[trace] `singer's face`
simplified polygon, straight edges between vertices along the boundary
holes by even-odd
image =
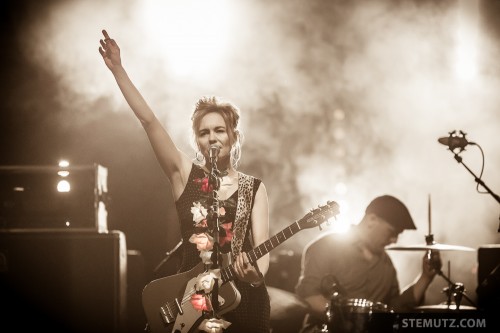
[[[230,136],[223,117],[218,112],[210,112],[201,119],[196,138],[198,146],[205,157],[208,161],[209,151],[209,147],[214,144],[220,147],[219,159],[229,156],[229,154],[231,147]]]

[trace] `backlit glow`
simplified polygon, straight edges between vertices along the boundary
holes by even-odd
[[[229,3],[225,1],[214,0],[208,1],[187,0],[182,2],[172,1],[161,2],[157,1],[141,2],[139,10],[143,11],[140,15],[141,24],[145,31],[145,43],[154,45],[156,50],[161,52],[160,56],[165,59],[168,70],[180,76],[199,75],[210,73],[216,68],[227,50],[227,39],[230,32],[229,20],[231,16]]]
[[[478,68],[478,31],[477,31],[479,22],[478,7],[478,2],[473,0],[469,1],[460,0],[459,5],[459,16],[458,25],[456,33],[455,58],[455,74],[457,78],[464,81],[473,79],[477,76]]]

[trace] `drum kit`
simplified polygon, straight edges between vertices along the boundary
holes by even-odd
[[[387,329],[392,329],[394,319],[397,314],[392,308],[385,304],[364,299],[354,298],[345,298],[337,291],[332,291],[330,302],[327,306],[326,311],[327,323],[318,328],[314,333],[366,333],[387,331]],[[447,296],[447,301],[436,305],[426,305],[414,307],[413,313],[459,313],[465,311],[476,311],[476,307],[471,299],[467,295],[463,284],[459,282],[454,282],[441,271],[441,262],[432,261],[432,253],[442,251],[455,251],[472,252],[477,250],[473,248],[457,245],[443,244],[435,242],[431,230],[430,201],[429,196],[429,233],[425,238],[425,244],[388,246],[385,250],[396,251],[425,251],[427,256],[430,260],[437,274],[446,280],[449,286],[442,290]],[[461,302],[464,297],[472,305],[462,305]]]
[[[314,333],[362,333],[396,331],[398,326],[393,319],[399,315],[387,305],[380,303],[375,303],[365,299],[346,299],[337,291],[333,291],[326,312],[327,322],[317,329]],[[440,304],[418,306],[414,308],[413,313],[463,314],[472,312],[477,313],[477,308],[473,301],[467,296],[463,283],[453,281],[441,271],[441,263],[433,259],[432,253],[443,251],[454,251],[473,252],[477,249],[458,245],[443,244],[435,242],[431,229],[431,204],[429,195],[428,212],[428,233],[425,237],[425,243],[406,246],[388,246],[385,250],[394,251],[425,251],[428,259],[438,275],[447,281],[448,286],[442,290],[447,296],[447,301]],[[484,182],[472,172],[459,155],[467,145],[479,145],[466,140],[464,131],[451,131],[448,137],[438,138],[439,143],[446,145],[453,154],[456,161],[461,164],[473,175],[476,182],[500,204],[500,196],[492,192]],[[464,305],[460,303],[464,298],[472,305]]]
[[[397,313],[390,307],[384,303],[376,302],[360,298],[343,298],[339,292],[333,292],[329,303],[326,309],[326,314],[327,322],[315,330],[315,333],[364,333],[379,332],[391,330]],[[464,285],[459,282],[453,282],[441,271],[440,267],[435,267],[438,275],[444,278],[448,283],[448,287],[444,289],[445,294],[448,295],[448,300],[443,303],[435,305],[428,305],[418,306],[414,308],[414,313],[461,313],[465,311],[476,311],[476,306],[462,305],[460,301],[464,298],[474,305],[472,300],[466,295]],[[462,246],[444,244],[440,244],[432,241],[432,237],[426,236],[427,241],[426,244],[405,246],[396,246],[388,247],[387,250],[402,251],[427,251],[429,257],[433,251],[475,251],[475,249]]]

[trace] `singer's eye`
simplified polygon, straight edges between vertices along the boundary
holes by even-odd
[[[219,126],[215,127],[214,131],[218,133],[224,133],[226,132],[226,128],[223,126]]]

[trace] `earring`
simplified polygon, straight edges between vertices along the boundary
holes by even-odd
[[[200,152],[202,151],[197,151],[195,157],[198,162],[203,162],[204,158],[205,159],[202,153]]]

